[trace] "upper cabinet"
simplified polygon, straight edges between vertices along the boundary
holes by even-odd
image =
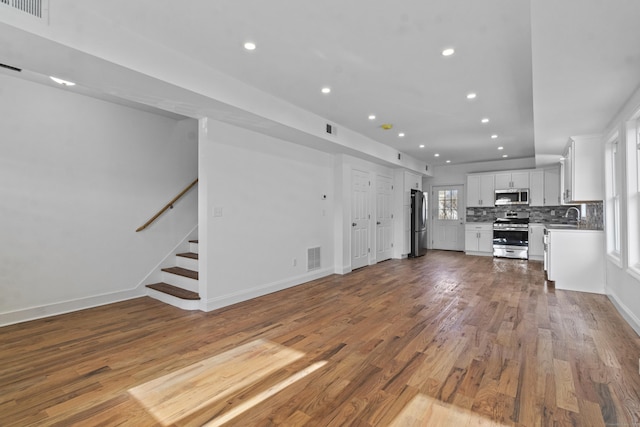
[[[536,170],[530,172],[530,185],[529,198],[530,206],[544,206],[545,193],[544,176],[544,170]]]
[[[561,204],[560,191],[561,193],[561,186],[560,171],[559,167],[554,167],[552,168],[544,169],[544,200],[543,202],[544,206],[557,206]]]
[[[524,189],[529,188],[530,184],[530,175],[528,170],[524,172],[513,172],[495,173],[495,189],[498,190],[513,188],[516,189]]]
[[[564,153],[564,159],[561,164],[563,181],[562,192],[562,202],[565,204],[570,204],[589,201],[598,201],[603,200],[603,167],[602,156],[600,150],[600,136],[586,136],[582,137],[572,137],[569,141]]]
[[[495,191],[507,189],[529,189],[529,206],[557,206],[561,204],[560,196],[561,192],[561,172],[558,166],[542,169],[503,171],[488,173],[475,173],[467,175],[467,207],[489,207],[495,205]]]
[[[467,175],[467,207],[487,207],[494,206],[494,193],[495,189],[494,182],[494,174],[479,174],[475,175]]]
[[[535,170],[530,172],[530,206],[557,206],[561,204],[560,197],[560,172],[558,167]]]

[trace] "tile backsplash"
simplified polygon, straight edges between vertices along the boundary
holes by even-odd
[[[532,207],[528,206],[492,207],[471,207],[466,209],[466,222],[492,222],[498,217],[503,217],[507,211],[524,212],[529,212],[531,223],[561,223],[569,220],[565,216],[567,209],[571,207],[567,205],[559,206]],[[592,202],[583,204],[575,205],[581,212],[581,219],[585,221],[588,227],[592,229],[603,229],[603,202]],[[570,219],[575,218],[573,213],[570,213]]]

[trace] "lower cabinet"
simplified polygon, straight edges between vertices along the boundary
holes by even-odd
[[[493,223],[467,223],[465,226],[465,253],[470,255],[493,256]]]
[[[544,253],[544,245],[543,241],[544,237],[544,224],[529,224],[529,234],[528,238],[529,244],[529,248],[528,252],[530,260],[535,260],[542,261]]]
[[[605,239],[604,232],[600,230],[549,230],[547,235],[548,241],[548,280],[554,281],[556,289],[568,290],[604,294],[605,290]]]

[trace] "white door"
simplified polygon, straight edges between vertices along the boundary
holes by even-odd
[[[393,238],[392,193],[392,178],[378,175],[376,186],[376,262],[380,262],[391,258],[393,249]]]
[[[351,268],[356,269],[368,265],[369,243],[369,223],[370,219],[369,206],[369,191],[370,181],[368,173],[356,170],[352,170],[352,188],[351,231]]]
[[[432,245],[433,249],[464,251],[464,201],[463,186],[458,185],[456,186],[434,186],[432,190],[431,206],[432,210],[433,226],[433,230]]]

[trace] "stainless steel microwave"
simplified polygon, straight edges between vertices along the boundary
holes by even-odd
[[[529,189],[506,189],[502,190],[495,190],[495,206],[514,205],[529,205]]]

